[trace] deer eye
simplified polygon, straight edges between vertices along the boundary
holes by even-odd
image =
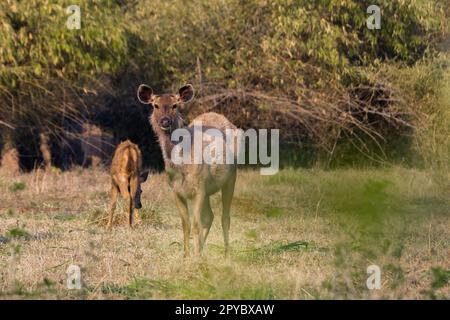
[[[172,109],[176,109],[177,108],[177,104],[173,104],[175,105],[172,105]]]
[[[157,104],[153,104],[153,106],[157,109],[159,109],[159,106]]]

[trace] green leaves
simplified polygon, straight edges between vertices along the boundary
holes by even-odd
[[[386,82],[377,72],[381,64],[404,66],[413,64],[427,56],[434,56],[436,43],[448,27],[441,5],[437,2],[384,2],[380,5],[382,13],[382,29],[370,31],[366,25],[368,1],[350,0],[295,1],[289,0],[276,1],[206,0],[185,1],[141,0],[137,6],[125,6],[126,1],[78,1],[81,13],[81,30],[72,30],[65,26],[70,15],[65,12],[71,1],[9,0],[0,2],[0,99],[0,119],[17,126],[29,127],[39,123],[45,126],[59,122],[63,116],[76,119],[86,112],[81,88],[88,88],[83,92],[130,92],[130,80],[145,78],[157,88],[165,89],[188,82],[202,82],[203,93],[229,89],[241,91],[263,91],[267,96],[285,99],[301,104],[308,90],[325,93],[333,105],[336,100],[345,101],[350,95],[352,86],[373,85]],[[272,101],[252,98],[258,113],[270,113],[274,108]],[[73,106],[69,111],[62,107],[62,101]],[[117,87],[104,88],[106,82]],[[325,129],[314,130],[319,135]]]
[[[0,2],[0,37],[3,41],[0,45],[0,98],[3,102],[0,108],[0,118],[9,123],[26,126],[29,120],[34,125],[37,119],[49,123],[52,119],[60,117],[60,113],[72,112],[75,118],[79,108],[70,109],[57,107],[62,99],[70,99],[66,92],[77,92],[79,87],[84,84],[95,89],[94,81],[101,75],[113,73],[119,71],[128,52],[127,40],[124,35],[127,30],[124,16],[119,5],[106,0],[94,1],[77,1],[81,11],[81,30],[71,30],[67,28],[66,23],[69,16],[66,12],[66,8],[73,3],[69,1],[52,2],[35,0],[25,1],[12,0]],[[24,112],[13,111],[22,109]]]

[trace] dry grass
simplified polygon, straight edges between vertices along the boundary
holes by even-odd
[[[334,171],[285,169],[275,176],[261,177],[257,171],[240,171],[232,210],[231,242],[233,251],[230,261],[223,258],[223,242],[220,224],[219,197],[212,202],[216,216],[203,259],[183,259],[181,223],[164,176],[155,173],[143,186],[143,208],[135,230],[128,230],[121,206],[116,212],[117,223],[112,232],[105,231],[105,219],[109,205],[110,178],[106,170],[38,171],[12,178],[0,177],[0,298],[121,299],[150,298],[156,299],[175,298],[207,299],[226,298],[268,299],[377,298],[449,298],[450,256],[450,177],[429,172],[398,168],[381,170],[340,170]],[[382,272],[382,290],[369,291],[366,286],[366,267],[372,264],[380,265]],[[66,270],[71,263],[81,267],[83,290],[68,290],[66,286]]]

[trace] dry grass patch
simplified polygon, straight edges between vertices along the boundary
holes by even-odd
[[[215,218],[203,259],[183,259],[181,223],[164,175],[154,173],[143,186],[143,208],[134,230],[127,229],[123,207],[119,204],[116,215],[117,221],[111,233],[104,229],[110,202],[110,177],[102,168],[61,172],[37,171],[15,177],[0,177],[0,295],[5,298],[120,299],[162,298],[225,299],[410,298],[448,298],[450,294],[449,284],[450,258],[450,185],[448,176],[410,169],[396,168],[381,170],[339,170],[333,171],[284,169],[274,176],[260,176],[257,171],[242,171],[238,177],[235,199],[232,208],[231,244],[233,249],[230,261],[223,258],[223,242],[220,221],[220,198],[216,195],[212,201]],[[371,291],[366,288],[366,267],[373,263],[382,268],[382,290]],[[81,266],[83,290],[67,290],[66,271],[70,264]]]

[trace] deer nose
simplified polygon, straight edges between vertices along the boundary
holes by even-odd
[[[170,126],[171,125],[171,121],[170,118],[162,118],[160,122],[160,124],[161,126],[166,128]]]

